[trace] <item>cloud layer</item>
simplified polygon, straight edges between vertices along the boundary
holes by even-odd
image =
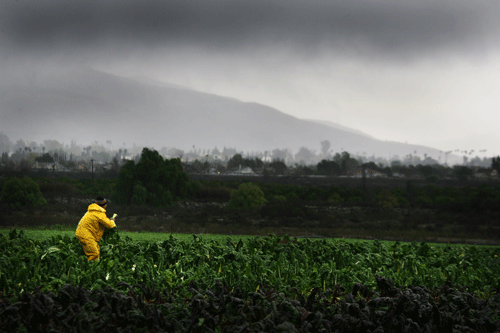
[[[481,133],[497,133],[495,125],[499,121],[498,108],[500,37],[500,1],[496,0],[349,0],[167,0],[92,0],[78,1],[56,0],[3,0],[0,4],[0,84],[10,84],[19,78],[30,84],[39,83],[39,71],[52,71],[60,67],[86,66],[122,76],[142,75],[207,92],[265,104],[297,117],[329,120],[358,129],[382,139],[415,143],[431,139],[442,142]]]
[[[140,1],[126,0],[122,1],[100,0],[78,1],[53,0],[45,1],[21,0],[7,0],[2,2],[0,27],[2,44],[9,46],[1,51],[4,55],[10,52],[28,52],[34,56],[66,52],[71,55],[80,52],[119,52],[130,47],[149,50],[192,45],[209,50],[219,50],[225,52],[234,50],[284,47],[300,54],[314,54],[318,52],[345,52],[367,57],[410,57],[437,52],[481,52],[499,46],[500,20],[500,3],[496,0],[486,0],[478,2],[461,0],[419,1],[331,1],[264,0]]]

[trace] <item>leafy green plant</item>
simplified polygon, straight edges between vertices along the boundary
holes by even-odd
[[[173,292],[120,281],[113,287],[91,290],[77,285],[67,284],[58,289],[58,293],[40,291],[26,292],[11,300],[0,299],[0,332],[40,331],[40,327],[50,327],[50,332],[65,332],[75,327],[79,330],[115,332],[125,331],[138,332],[238,332],[243,327],[246,332],[365,332],[369,331],[402,332],[499,332],[500,296],[494,295],[486,303],[463,288],[458,288],[449,282],[430,290],[420,286],[397,287],[392,279],[376,276],[376,285],[372,288],[360,282],[355,283],[350,294],[342,284],[326,289],[317,287],[305,292],[292,288],[283,293],[263,283],[250,293],[244,294],[238,286],[232,288],[217,278],[211,286],[205,288],[192,281],[186,286],[178,285]]]
[[[238,286],[245,296],[263,285],[273,286],[279,293],[294,288],[304,293],[316,287],[326,290],[340,284],[349,292],[355,283],[361,283],[371,289],[377,286],[376,276],[391,276],[396,285],[421,285],[432,289],[449,281],[459,286],[466,286],[472,292],[497,288],[500,283],[500,247],[452,246],[433,246],[425,243],[349,242],[341,240],[321,240],[282,238],[273,235],[266,237],[252,237],[237,241],[227,237],[205,240],[201,234],[182,240],[166,236],[162,240],[134,242],[115,229],[108,230],[100,243],[102,256],[98,262],[89,264],[80,244],[75,237],[55,235],[43,241],[33,239],[14,229],[8,234],[0,234],[0,288],[4,295],[17,294],[23,291],[31,291],[42,285],[45,289],[56,290],[67,283],[74,284],[91,289],[97,289],[123,282],[133,285],[142,283],[146,287],[164,289],[171,292],[179,285],[187,286],[194,281],[201,289],[213,286],[216,279],[232,288]]]

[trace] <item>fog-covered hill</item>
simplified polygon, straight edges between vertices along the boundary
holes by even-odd
[[[103,142],[110,140],[115,143],[153,147],[157,149],[171,147],[188,150],[194,145],[198,148],[233,147],[240,151],[261,151],[288,148],[296,152],[302,145],[320,152],[322,140],[330,140],[332,152],[348,151],[354,153],[390,157],[396,154],[403,157],[416,151],[420,155],[426,154],[437,159],[440,150],[427,147],[378,140],[363,133],[331,123],[299,119],[267,106],[256,103],[243,102],[232,98],[208,94],[173,85],[164,84],[143,78],[124,78],[88,69],[84,69],[63,73],[48,73],[38,76],[28,84],[19,82],[0,88],[0,130],[12,139],[21,138],[40,142],[49,138],[67,143],[75,139],[80,145],[96,141]]]

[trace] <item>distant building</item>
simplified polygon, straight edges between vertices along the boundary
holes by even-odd
[[[241,167],[237,170],[233,170],[227,173],[227,174],[234,175],[256,175],[256,173],[249,167],[240,168],[242,167],[240,166]]]
[[[35,162],[33,166],[34,169],[52,169],[54,164],[55,163],[49,162]]]
[[[484,180],[492,179],[496,179],[498,178],[498,174],[497,170],[493,169],[494,170],[484,170],[475,172],[473,176],[475,179]]]
[[[386,175],[378,171],[366,168],[365,171],[366,177],[387,177]],[[352,172],[352,176],[359,178],[363,177],[363,170],[362,168]]]

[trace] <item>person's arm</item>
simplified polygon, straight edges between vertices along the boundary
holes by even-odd
[[[107,228],[112,228],[116,227],[116,224],[113,219],[109,219],[106,215],[105,213],[101,213],[99,217],[100,217],[100,223]]]

